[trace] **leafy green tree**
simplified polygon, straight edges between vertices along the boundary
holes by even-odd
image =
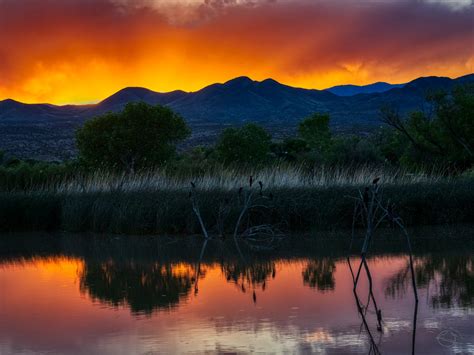
[[[216,153],[220,160],[227,164],[233,163],[242,164],[257,164],[262,163],[268,160],[271,146],[271,135],[266,132],[263,128],[255,124],[248,124],[239,128],[227,128],[222,132],[216,145]]]
[[[107,113],[87,121],[82,128],[76,132],[76,141],[79,152],[80,159],[93,167],[102,166],[122,169],[131,172],[138,168],[147,167],[163,163],[175,155],[175,144],[189,136],[190,131],[182,117],[165,107],[159,105],[154,106],[141,102],[127,104],[122,112],[116,113]]]
[[[447,143],[452,145],[452,154],[464,161],[468,162],[472,165],[474,161],[474,85],[456,88],[451,99],[445,94],[435,99],[437,119],[440,121],[440,124],[447,137]]]
[[[189,176],[207,174],[218,174],[222,166],[219,164],[213,147],[203,146],[198,146],[179,153],[173,160],[166,164],[166,170],[171,173],[181,176]]]
[[[441,165],[456,169],[464,170],[470,168],[474,163],[474,86],[466,86],[455,89],[451,95],[441,93],[434,95],[429,98],[433,105],[433,114],[427,114],[423,112],[414,112],[406,118],[401,117],[395,109],[387,108],[382,110],[382,120],[403,135],[408,145],[401,160],[410,165]]]
[[[310,149],[308,143],[304,140],[300,138],[291,138],[287,138],[280,142],[273,143],[271,149],[273,153],[277,158],[287,160],[285,161],[293,162],[305,159],[305,154],[309,152]]]
[[[407,140],[405,136],[398,131],[393,129],[389,127],[383,127],[375,131],[367,138],[372,146],[377,148],[380,154],[381,159],[387,163],[396,166],[400,165],[401,160],[410,144]]]
[[[344,165],[348,166],[353,165],[380,165],[384,160],[379,147],[373,143],[371,137],[361,137],[354,135],[348,135],[346,136],[337,136],[333,138],[330,148],[325,154],[324,158],[326,164],[333,165]]]
[[[310,148],[318,150],[320,152],[324,152],[328,150],[331,144],[331,133],[329,127],[330,116],[327,114],[316,113],[311,116],[301,121],[298,128],[298,132],[301,138],[307,142]]]

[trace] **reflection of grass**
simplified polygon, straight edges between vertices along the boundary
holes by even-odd
[[[248,176],[232,170],[224,170],[219,173],[197,177],[171,177],[167,174],[153,173],[144,173],[126,177],[98,174],[88,178],[59,182],[36,190],[0,192],[0,228],[4,230],[37,230],[60,229],[72,231],[88,231],[143,234],[150,233],[201,233],[194,215],[188,195],[191,180],[196,183],[202,217],[211,232],[217,225],[216,216],[222,201],[230,201],[229,221],[234,221],[240,210],[237,193],[239,186],[247,186]],[[354,170],[346,169],[322,170],[310,176],[297,168],[281,168],[253,172],[255,181],[263,181],[265,194],[272,194],[273,198],[265,202],[272,210],[269,223],[282,224],[292,231],[302,231],[333,228],[350,227],[353,209],[353,200],[348,196],[356,196],[359,188],[376,176],[380,176],[384,195],[396,204],[407,225],[468,222],[474,221],[474,180],[452,180],[416,175],[371,170],[364,168]],[[231,233],[232,224],[223,228]]]

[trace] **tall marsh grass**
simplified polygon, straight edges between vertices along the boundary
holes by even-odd
[[[368,167],[350,168],[322,168],[309,172],[302,168],[281,165],[256,171],[216,168],[213,172],[195,175],[174,173],[166,170],[140,172],[133,175],[124,175],[100,172],[89,175],[78,175],[71,179],[53,180],[43,185],[28,189],[0,191],[0,229],[6,231],[29,230],[52,230],[85,231],[130,234],[187,234],[200,233],[200,228],[192,210],[189,194],[191,180],[196,186],[202,217],[211,234],[215,232],[220,206],[225,202],[230,209],[224,227],[229,232],[235,225],[235,219],[240,211],[238,191],[241,187],[248,189],[248,179],[251,174],[255,182],[263,181],[263,195],[271,197],[262,202],[270,212],[264,217],[271,220],[265,222],[278,224],[286,231],[302,231],[343,228],[351,226],[354,203],[353,197],[375,177],[380,177],[384,197],[394,202],[407,225],[441,224],[448,223],[468,223],[474,221],[474,178],[449,178],[436,174],[410,174],[402,171]],[[261,215],[253,213],[248,218],[259,224]]]
[[[257,181],[262,181],[266,188],[306,188],[344,186],[362,186],[370,182],[373,177],[380,177],[384,185],[394,185],[420,183],[433,183],[450,180],[440,174],[411,173],[396,169],[390,170],[386,168],[377,168],[366,166],[359,167],[329,168],[324,167],[310,172],[305,168],[286,165],[279,165],[256,170],[219,167],[210,172],[202,174],[176,174],[165,169],[140,172],[130,175],[126,175],[99,171],[93,174],[66,181],[54,181],[44,186],[44,190],[66,193],[89,192],[110,192],[119,190],[125,192],[129,192],[157,190],[170,191],[189,190],[191,180],[196,184],[197,189],[204,191],[213,191],[217,190],[228,191],[234,190],[246,185],[250,175]]]

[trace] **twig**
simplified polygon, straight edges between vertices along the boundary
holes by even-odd
[[[192,187],[189,196],[191,200],[192,204],[192,208],[200,224],[201,229],[206,239],[209,239],[209,235],[206,228],[200,213],[199,205],[196,199],[196,194],[195,190],[196,188],[195,184],[191,181],[191,185]]]

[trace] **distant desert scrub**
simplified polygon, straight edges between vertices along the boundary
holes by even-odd
[[[384,198],[394,202],[407,225],[474,222],[474,178],[448,178],[438,174],[412,174],[399,170],[368,167],[324,168],[310,169],[282,164],[276,166],[259,169],[236,169],[217,166],[205,173],[181,173],[168,169],[151,170],[128,174],[101,172],[51,180],[43,185],[21,190],[11,190],[0,192],[0,228],[5,231],[28,230],[56,230],[135,234],[197,234],[202,233],[193,212],[189,196],[192,181],[195,186],[203,220],[211,233],[216,233],[220,210],[225,207],[229,222],[221,221],[225,231],[230,232],[240,208],[239,188],[249,191],[249,175],[254,182],[253,189],[259,189],[258,181],[262,181],[262,202],[269,211],[264,217],[253,212],[247,217],[259,225],[262,218],[270,219],[264,222],[278,224],[286,233],[350,227],[354,205],[353,197],[376,177],[380,177]]]

